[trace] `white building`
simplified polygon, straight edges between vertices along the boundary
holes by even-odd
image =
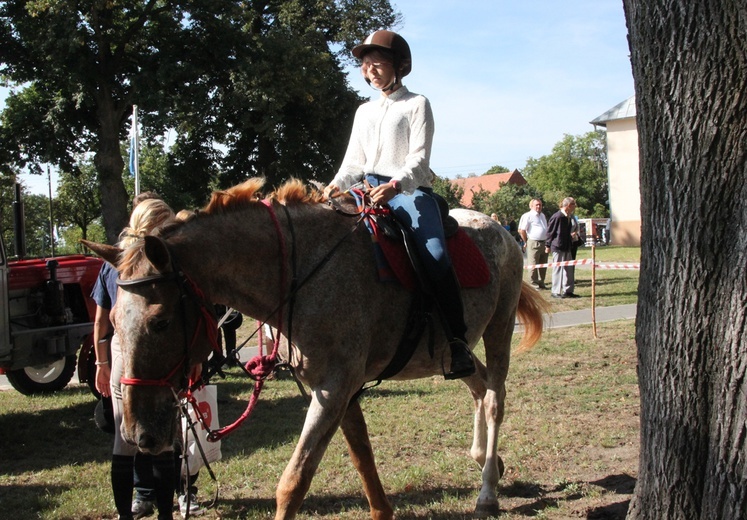
[[[608,171],[611,221],[611,243],[617,245],[640,246],[641,231],[639,164],[639,153],[636,117],[635,96],[632,96],[591,121],[595,127],[601,126],[606,128],[608,153]]]

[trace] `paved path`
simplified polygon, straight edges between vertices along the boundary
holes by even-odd
[[[573,326],[586,323],[591,323],[591,309],[580,309],[582,310],[559,312],[545,316],[545,328],[560,328]],[[630,304],[608,307],[600,307],[596,309],[596,322],[599,323],[624,319],[635,319],[637,304]],[[0,391],[12,389],[5,376],[0,375]],[[254,353],[255,348],[245,348],[242,351],[242,360],[248,360]],[[71,384],[77,384],[77,372],[71,381]]]
[[[592,322],[591,309],[580,309],[582,310],[559,312],[545,316],[545,328],[559,328],[572,326]],[[599,323],[624,319],[635,319],[637,304],[622,305],[609,307],[600,307],[596,308],[596,322]]]

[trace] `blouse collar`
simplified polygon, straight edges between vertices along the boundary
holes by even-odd
[[[381,98],[381,103],[382,105],[388,102],[393,102],[397,101],[405,96],[409,91],[406,86],[403,85],[398,89],[392,93],[387,96],[382,93]]]

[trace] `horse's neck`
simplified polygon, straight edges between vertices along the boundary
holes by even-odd
[[[343,222],[322,208],[290,207],[292,233],[285,211],[276,208],[276,217],[280,227],[280,236],[267,209],[255,207],[236,212],[200,218],[189,222],[169,240],[172,251],[186,274],[190,276],[210,301],[228,305],[249,316],[263,320],[280,305],[289,292],[292,274],[291,256],[295,255],[302,265],[305,258],[320,258],[329,248],[328,243],[353,224],[345,218]],[[284,251],[280,244],[279,237],[283,239]],[[300,265],[300,269],[306,270],[308,266]]]

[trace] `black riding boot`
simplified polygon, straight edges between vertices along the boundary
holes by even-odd
[[[133,492],[133,475],[134,457],[121,455],[113,455],[111,469],[111,481],[115,504],[119,515],[119,520],[132,520],[133,516],[131,511]]]
[[[174,463],[174,456],[173,452],[165,452],[161,454],[153,457],[153,465],[152,469],[154,477],[156,500],[159,520],[170,520],[174,517],[172,513],[174,502],[176,475],[176,467]]]
[[[474,374],[476,369],[473,357],[466,341],[466,329],[460,285],[455,273],[452,268],[441,280],[436,282],[434,288],[434,295],[449,342],[451,354],[451,364],[449,372],[444,372],[444,376],[447,380],[463,378]]]

